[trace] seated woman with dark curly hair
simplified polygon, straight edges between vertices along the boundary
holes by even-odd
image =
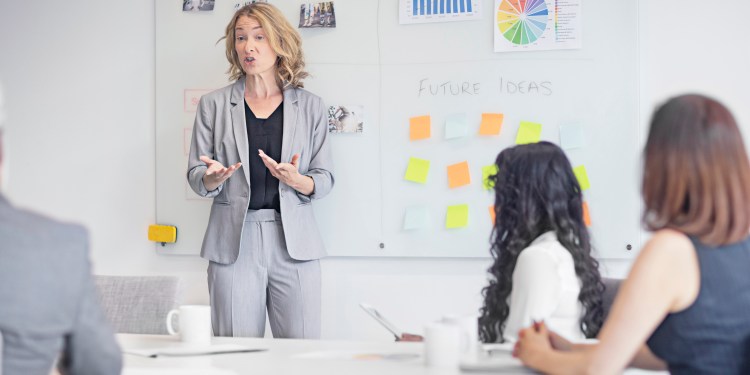
[[[489,285],[483,289],[484,303],[479,320],[480,339],[485,342],[515,341],[519,331],[534,321],[544,321],[567,339],[577,341],[596,336],[603,321],[602,295],[604,288],[598,269],[598,263],[592,256],[589,235],[584,223],[582,193],[569,161],[561,149],[549,141],[506,148],[497,156],[496,163],[499,172],[491,179],[494,184],[496,221],[493,228],[491,253],[495,262],[488,270],[491,275]]]
[[[548,141],[533,144],[519,145],[504,150],[497,156],[496,163],[499,172],[491,178],[495,194],[495,220],[492,236],[491,253],[495,261],[488,271],[491,275],[489,285],[483,289],[484,302],[479,320],[479,335],[484,343],[516,341],[518,331],[535,321],[544,321],[568,340],[579,341],[596,336],[603,321],[603,309],[602,300],[604,288],[598,269],[598,263],[591,254],[589,235],[584,223],[582,193],[569,161],[561,149]],[[422,336],[407,333],[400,338],[404,341],[422,341]]]

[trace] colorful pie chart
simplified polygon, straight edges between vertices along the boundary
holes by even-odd
[[[519,45],[524,45],[532,43],[542,36],[547,26],[549,12],[545,0],[503,0],[497,10],[497,25],[498,29],[505,39],[514,44]]]

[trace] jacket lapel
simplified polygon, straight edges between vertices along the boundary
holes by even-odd
[[[233,86],[230,98],[231,110],[230,108],[232,125],[238,152],[242,166],[242,170],[246,179],[248,186],[250,185],[249,166],[249,148],[245,112],[244,108],[245,104],[244,97],[245,81],[241,77]]]
[[[297,90],[293,86],[289,86],[284,89],[283,126],[282,157],[283,159],[277,162],[291,163],[293,141],[296,129],[298,109],[298,105]]]

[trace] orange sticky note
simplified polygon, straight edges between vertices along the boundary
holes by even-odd
[[[586,226],[591,226],[591,221],[589,209],[587,202],[584,201],[582,205],[583,209],[583,219]]]
[[[482,113],[482,120],[480,126],[479,135],[499,135],[503,121],[504,115],[499,113]]]
[[[490,206],[489,207],[489,212],[492,224],[494,227],[496,215],[495,212],[494,205]]]
[[[430,127],[431,120],[429,114],[424,116],[419,116],[410,118],[410,139],[411,141],[430,138],[431,132]]]
[[[459,163],[447,166],[449,188],[454,188],[470,184],[470,175],[468,161]]]

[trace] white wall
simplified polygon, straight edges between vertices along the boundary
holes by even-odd
[[[135,275],[159,274],[180,275],[188,281],[188,302],[207,303],[204,261],[196,257],[157,256],[153,244],[146,241],[146,227],[155,221],[154,114],[154,33],[152,0],[108,1],[82,0],[71,2],[41,0],[7,4],[0,13],[0,79],[5,87],[9,117],[5,146],[9,149],[10,182],[6,193],[17,205],[35,209],[61,219],[83,223],[90,229],[93,261],[96,273]],[[748,44],[731,43],[743,36],[744,15],[750,13],[750,4],[740,0],[725,1],[721,7],[705,7],[705,2],[679,0],[641,1],[641,35],[642,117],[646,120],[653,104],[669,95],[687,90],[706,92],[726,102],[734,110],[747,135],[750,131],[750,109],[745,106],[750,96],[744,89],[750,85]],[[442,259],[364,259],[330,258],[323,261],[323,337],[389,339],[388,334],[357,308],[359,301],[371,302],[402,328],[418,333],[424,323],[448,313],[461,314],[475,312],[481,303],[480,292],[490,260]],[[623,277],[631,263],[624,260],[604,263],[604,274]]]

